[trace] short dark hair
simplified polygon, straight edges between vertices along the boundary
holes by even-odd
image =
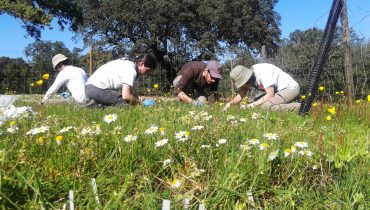
[[[156,59],[153,55],[149,54],[142,54],[144,55],[140,55],[135,58],[135,63],[142,62],[144,62],[144,65],[147,67],[152,68],[150,69],[155,69],[157,65],[157,63]]]

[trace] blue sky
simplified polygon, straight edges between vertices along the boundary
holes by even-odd
[[[305,30],[309,28],[315,27],[323,29],[325,26],[332,2],[332,0],[280,0],[274,9],[281,15],[281,22],[282,38],[287,38],[289,34],[297,29],[301,30]],[[25,58],[24,50],[27,45],[36,41],[32,38],[26,36],[26,32],[21,26],[21,22],[13,17],[4,14],[0,16],[0,25],[1,29],[0,36],[0,56],[5,56],[14,58],[19,57]],[[370,40],[370,0],[347,0],[349,22],[349,26],[355,30],[360,37]],[[72,41],[73,33],[67,30],[63,31],[60,31],[58,26],[55,25],[54,30],[43,30],[41,40],[62,41],[66,47],[72,50],[75,47],[83,48],[82,40]]]

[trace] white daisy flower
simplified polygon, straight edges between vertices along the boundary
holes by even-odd
[[[299,148],[307,148],[308,147],[308,143],[306,142],[296,142],[294,145]]]
[[[108,123],[108,124],[113,122],[117,120],[117,118],[118,118],[116,114],[107,114],[109,115],[105,115],[104,118],[103,118],[106,123]]]
[[[268,155],[268,160],[271,161],[272,161],[277,158],[279,151],[280,150],[276,150],[272,152]]]
[[[294,153],[296,152],[296,146],[292,145],[294,146],[291,146],[291,152]]]
[[[181,187],[182,184],[180,180],[176,179],[174,179],[171,184],[171,187],[176,189]]]
[[[210,148],[212,146],[208,145],[201,145],[200,148]]]
[[[153,125],[151,126],[149,127],[151,128],[146,129],[144,133],[145,134],[149,135],[154,133],[158,131],[158,127]]]
[[[168,139],[162,139],[162,140],[155,142],[155,147],[159,147],[163,146],[168,143]]]
[[[10,133],[14,134],[15,133],[20,129],[17,127],[12,126],[12,127],[7,128],[7,132]]]
[[[268,144],[264,143],[263,143],[259,145],[259,149],[261,150],[265,150],[270,146]]]
[[[199,126],[195,126],[190,129],[192,130],[200,130],[204,129],[204,126],[200,125]]]
[[[72,127],[74,126],[67,126],[69,127],[64,127],[58,132],[60,133],[64,133],[69,131],[74,128]]]
[[[251,139],[247,142],[252,145],[256,145],[260,143],[259,139],[254,138],[252,139]]]
[[[298,154],[302,156],[306,156],[311,157],[313,154],[313,152],[309,150],[302,150],[304,151],[299,151]]]
[[[190,133],[187,131],[181,131],[175,134],[176,139],[178,139],[180,141],[186,141],[188,138]]]
[[[171,159],[167,159],[163,161],[163,165],[164,167],[170,164],[172,161]]]
[[[226,144],[227,142],[227,140],[225,139],[219,139],[218,142],[218,144]]]
[[[30,135],[30,134],[34,135],[41,133],[44,133],[49,130],[49,127],[47,126],[43,126],[36,128],[32,129],[25,134]]]
[[[124,139],[125,142],[129,142],[136,141],[137,140],[137,136],[131,135],[127,135]]]
[[[259,113],[252,113],[252,114],[251,118],[254,119],[258,119],[259,117]]]
[[[79,134],[84,135],[89,135],[93,132],[92,131],[90,128],[82,128],[81,133]]]
[[[227,121],[230,121],[237,120],[235,116],[231,115],[228,115],[227,117]]]
[[[241,118],[239,121],[243,123],[247,121],[247,119],[245,118]]]
[[[267,133],[262,135],[264,136],[263,137],[267,138],[269,140],[276,140],[280,137],[275,133]]]
[[[291,155],[292,154],[292,150],[288,148],[284,150],[284,156],[287,157]]]
[[[214,117],[211,115],[207,116],[206,115],[203,119],[203,120],[208,121],[209,121]]]

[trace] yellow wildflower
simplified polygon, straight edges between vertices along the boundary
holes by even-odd
[[[331,106],[328,110],[329,113],[333,115],[337,114],[336,113],[336,108],[333,106]]]
[[[311,105],[314,107],[315,107],[319,104],[316,102],[315,102]]]
[[[38,143],[42,144],[46,141],[46,137],[44,136],[42,136],[38,138]]]
[[[33,83],[31,83],[30,86],[33,87],[36,85]]]
[[[39,80],[36,82],[38,86],[39,84],[40,86],[43,84],[43,80]]]
[[[326,118],[326,120],[330,121],[331,120],[331,116],[329,114]]]
[[[16,122],[14,121],[10,121],[9,123],[10,127],[12,127],[16,125]]]
[[[158,84],[154,84],[153,87],[153,88],[158,89],[159,85]]]
[[[370,95],[367,96],[367,101],[370,102]]]
[[[306,99],[306,95],[302,95],[301,98],[301,99],[305,100],[303,99]]]
[[[42,78],[46,80],[50,79],[49,78],[49,74],[47,73],[45,74],[43,74]]]
[[[321,92],[325,90],[325,87],[324,86],[320,86],[319,89],[320,93]]]
[[[55,139],[57,140],[55,141],[62,141],[63,140],[63,136],[59,135],[58,136],[57,135]]]
[[[344,91],[340,91],[340,94],[344,94]]]
[[[335,92],[336,96],[337,95],[341,93],[338,91]]]
[[[356,100],[356,102],[355,100],[356,104],[359,104],[357,105],[361,104],[361,100]]]

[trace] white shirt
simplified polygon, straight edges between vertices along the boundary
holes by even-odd
[[[263,90],[268,87],[273,86],[276,91],[279,91],[285,89],[293,89],[299,87],[298,83],[288,74],[283,71],[279,68],[271,64],[265,63],[259,63],[261,64],[256,64],[251,67],[254,72],[258,89]]]
[[[88,101],[88,99],[85,94],[85,84],[87,79],[87,75],[86,73],[83,69],[69,65],[64,67],[58,74],[54,82],[51,87],[50,87],[46,93],[43,98],[44,101],[48,99],[52,95],[56,93],[63,84],[67,84],[66,85],[68,89],[71,93],[74,100],[79,103],[84,103]]]
[[[137,76],[137,72],[135,68],[135,63],[128,60],[122,59],[119,59],[108,62],[96,70],[87,81],[86,85],[90,84],[102,89],[121,89],[123,84],[126,84],[132,87]]]

